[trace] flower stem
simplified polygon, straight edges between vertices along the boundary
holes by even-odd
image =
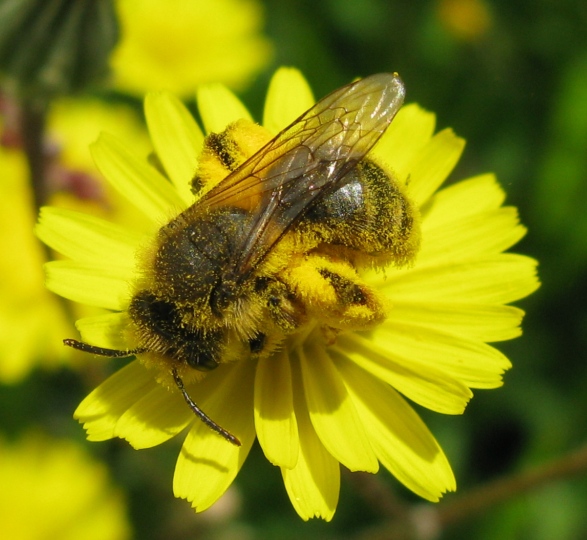
[[[50,190],[48,176],[48,168],[49,158],[45,141],[45,129],[48,106],[48,102],[44,100],[32,100],[22,99],[19,103],[19,130],[23,148],[27,161],[36,212],[37,215],[41,207],[47,203],[50,195]],[[71,303],[62,297],[58,297],[68,319],[72,322],[76,319]],[[51,250],[44,244],[42,244],[47,261],[52,258]]]
[[[24,150],[27,160],[30,173],[30,179],[34,195],[34,200],[37,211],[46,203],[49,195],[46,171],[47,171],[47,162],[44,141],[44,137],[47,107],[43,102],[38,101],[22,100],[20,104],[20,129]]]
[[[443,502],[435,506],[419,504],[408,507],[395,499],[387,490],[381,490],[381,484],[374,489],[374,484],[369,482],[368,489],[361,489],[369,503],[376,496],[377,503],[373,505],[386,519],[380,524],[361,532],[357,538],[361,540],[433,540],[439,538],[444,530],[455,524],[460,523],[497,505],[522,494],[541,487],[551,482],[575,477],[580,474],[587,472],[587,445],[562,457],[523,472],[495,480],[472,490],[450,502]]]
[[[384,482],[380,476],[368,473],[360,472],[349,472],[343,468],[346,477],[354,486],[357,491],[367,503],[377,514],[390,520],[401,520],[407,518],[411,507],[390,491],[389,486]]]
[[[463,521],[470,516],[485,510],[490,507],[553,481],[574,477],[578,474],[587,471],[587,445],[586,445],[563,457],[512,476],[498,479],[471,491],[459,499],[452,502],[443,504],[438,507],[438,518],[442,527]]]

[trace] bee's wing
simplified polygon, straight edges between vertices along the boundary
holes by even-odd
[[[235,277],[244,275],[265,256],[279,239],[315,199],[335,190],[342,178],[367,154],[384,132],[403,103],[405,91],[402,81],[397,74],[377,74],[347,85],[328,95],[296,120],[203,197],[197,205],[202,209],[229,206],[242,207],[245,198],[260,201],[253,210],[252,226],[245,236],[231,271]]]

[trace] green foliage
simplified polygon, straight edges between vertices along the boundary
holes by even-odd
[[[0,71],[3,75],[5,85],[20,97],[48,99],[57,95],[78,92],[99,81],[106,75],[109,55],[118,38],[118,27],[112,0],[1,0],[0,5]]]

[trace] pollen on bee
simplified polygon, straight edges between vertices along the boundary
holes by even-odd
[[[320,322],[342,330],[354,330],[369,329],[383,320],[385,316],[384,302],[379,299],[379,295],[360,278],[352,264],[344,260],[336,261],[322,255],[314,254],[290,266],[287,271],[283,273],[284,278],[293,291],[301,298],[308,307],[309,312]]]
[[[204,142],[204,146],[199,158],[198,170],[192,182],[204,186],[206,191],[218,184],[270,141],[271,135],[265,128],[247,119],[240,119],[228,125],[222,133],[212,133],[207,136]],[[249,191],[248,195],[237,201],[237,206],[248,211],[252,210],[260,201],[260,190],[255,198]]]

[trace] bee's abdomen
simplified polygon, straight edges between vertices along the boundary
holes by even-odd
[[[381,261],[403,264],[412,259],[417,250],[419,242],[417,211],[393,177],[372,161],[365,159],[345,176],[344,180],[337,189],[325,196],[305,213],[298,230],[303,234],[309,231],[318,236],[323,243],[330,246],[342,246],[361,254],[363,258],[373,257],[374,262]]]

